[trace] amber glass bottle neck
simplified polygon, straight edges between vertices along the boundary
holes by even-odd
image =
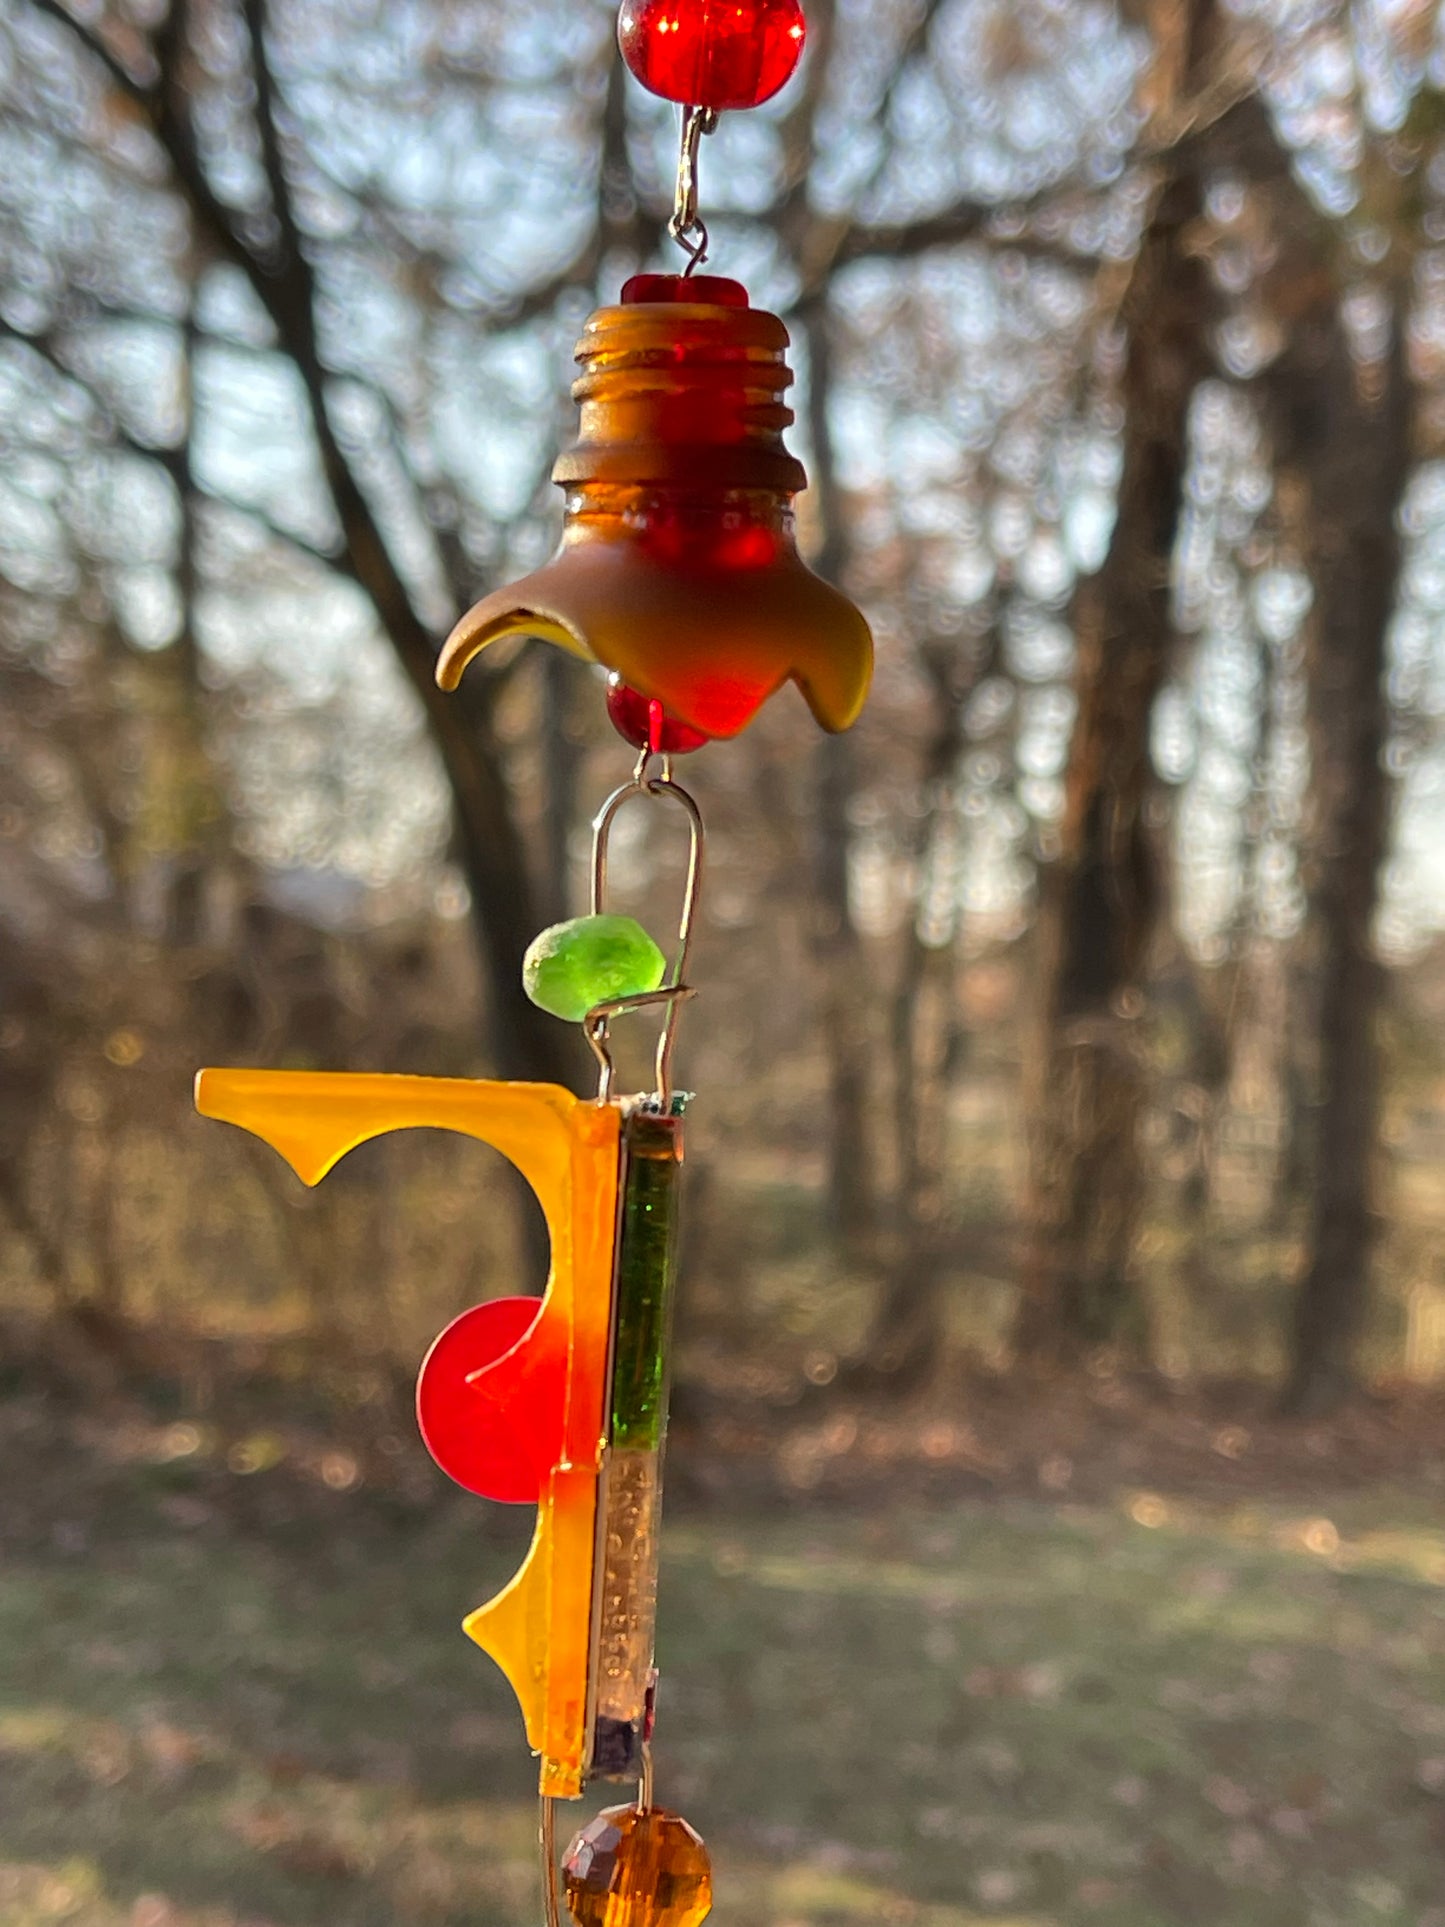
[[[565,507],[568,521],[605,519],[642,527],[662,521],[713,527],[759,527],[789,532],[794,522],[790,491],[771,489],[719,488],[699,485],[631,484],[584,482],[568,488]]]
[[[672,302],[631,302],[601,309],[590,318],[576,352],[582,371],[572,390],[581,406],[580,439],[557,462],[553,478],[564,487],[602,483],[646,485],[711,492],[727,489],[793,494],[806,483],[801,466],[786,450],[781,436],[794,417],[782,398],[793,377],[784,358],[788,335],[778,317],[749,307]]]

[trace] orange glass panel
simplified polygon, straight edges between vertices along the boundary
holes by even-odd
[[[563,1797],[580,1792],[586,1762],[588,1679],[598,1482],[603,1453],[604,1398],[619,1157],[619,1113],[551,1085],[363,1074],[207,1069],[197,1079],[197,1107],[203,1115],[240,1125],[273,1146],[307,1184],[314,1185],[354,1146],[392,1130],[425,1127],[455,1130],[496,1147],[520,1169],[539,1199],[551,1237],[552,1262],[545,1291],[525,1331],[516,1312],[495,1314],[492,1339],[517,1334],[499,1358],[478,1346],[475,1385],[488,1427],[500,1431],[510,1402],[533,1441],[498,1470],[503,1481],[520,1479],[527,1461],[541,1480],[537,1528],[527,1560],[503,1593],[467,1618],[466,1630],[497,1661],[518,1696],[531,1746],[542,1755],[542,1790]],[[541,1396],[541,1416],[531,1410],[532,1397]]]

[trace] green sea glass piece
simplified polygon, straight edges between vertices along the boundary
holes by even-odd
[[[601,914],[572,919],[549,927],[534,938],[523,959],[523,985],[528,998],[542,1009],[566,1021],[581,1022],[597,1004],[653,991],[661,985],[667,964],[662,952],[641,925],[627,915]]]

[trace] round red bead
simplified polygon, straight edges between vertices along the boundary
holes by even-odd
[[[688,754],[701,748],[711,740],[705,733],[679,720],[667,717],[661,703],[638,692],[613,673],[608,678],[606,703],[609,718],[620,735],[636,748],[649,750],[655,754],[673,755]]]
[[[775,94],[793,74],[802,52],[805,28],[800,0],[623,0],[618,21],[619,44],[626,64],[638,80],[651,91],[676,103],[721,111],[754,107]]]

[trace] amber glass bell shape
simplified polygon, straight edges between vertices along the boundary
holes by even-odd
[[[711,1866],[702,1840],[683,1818],[664,1809],[620,1806],[604,1810],[575,1837],[563,1861],[563,1885],[568,1909],[577,1927],[698,1927],[711,1909]]]
[[[789,336],[777,316],[751,307],[740,284],[720,278],[641,274],[625,285],[621,302],[593,313],[576,351],[582,372],[572,391],[582,407],[580,438],[556,463],[552,477],[567,493],[560,552],[545,567],[480,601],[449,636],[438,663],[437,681],[452,689],[475,653],[506,636],[538,635],[606,666],[643,697],[660,701],[667,716],[713,737],[733,737],[786,680],[796,681],[820,725],[833,732],[850,726],[863,704],[871,675],[872,643],[866,621],[849,600],[806,568],[795,548],[791,502],[807,478],[781,438],[794,416],[781,397],[793,378],[784,358]]]

